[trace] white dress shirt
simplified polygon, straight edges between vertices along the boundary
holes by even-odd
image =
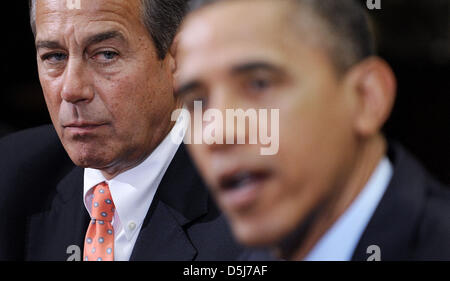
[[[114,240],[114,261],[128,261],[132,253],[136,241],[144,220],[160,183],[167,169],[178,149],[181,141],[174,141],[173,134],[185,134],[184,123],[177,121],[169,134],[143,162],[137,166],[118,175],[109,181],[105,179],[100,170],[86,168],[84,171],[84,205],[91,216],[93,189],[97,184],[104,182],[108,183],[116,211],[112,223],[115,235]]]
[[[380,162],[364,188],[345,212],[324,235],[304,259],[307,261],[347,261],[351,260],[354,251],[365,229],[376,209],[387,188],[392,176],[393,170],[392,165],[386,156]]]

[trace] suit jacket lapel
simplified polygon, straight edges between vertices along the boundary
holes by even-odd
[[[151,216],[151,223],[147,222],[142,228],[133,250],[130,260],[159,261],[169,260],[186,261],[193,260],[197,252],[196,250],[190,242],[183,229],[174,219],[165,203],[158,200]]]
[[[73,252],[67,253],[68,247],[72,245],[78,246],[82,255],[84,240],[84,236],[90,219],[84,205],[82,196],[83,192],[83,168],[76,167],[57,184],[56,192],[53,196],[50,208],[39,213],[32,215],[28,222],[28,229],[27,260],[66,260]]]
[[[208,194],[183,145],[181,145],[164,176],[145,219],[137,240],[130,260],[194,260],[197,253],[185,231],[185,226],[193,222],[207,213]],[[83,168],[76,167],[58,183],[55,194],[51,197],[50,207],[32,215],[27,221],[27,231],[26,260],[66,260],[72,253],[67,253],[67,249],[72,245],[78,246],[82,255],[84,242],[84,238],[90,219],[83,202]]]
[[[368,246],[375,245],[380,248],[381,260],[407,260],[412,258],[411,256],[415,230],[424,207],[425,189],[423,188],[425,179],[424,173],[418,164],[414,160],[410,158],[402,148],[396,144],[392,144],[389,148],[388,155],[394,166],[393,176],[387,190],[363,234],[353,255],[353,260],[366,260],[373,253],[368,250]]]
[[[198,174],[186,152],[184,145],[181,145],[165,174],[158,188],[157,192],[145,219],[132,253],[131,260],[192,260],[196,257],[197,251],[187,235],[184,227],[207,213],[208,194],[204,188]]]

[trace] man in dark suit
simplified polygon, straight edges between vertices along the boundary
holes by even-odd
[[[39,76],[53,126],[46,126],[14,134],[0,141],[1,161],[0,198],[0,260],[231,260],[236,258],[242,249],[234,243],[223,218],[211,200],[184,149],[176,139],[185,130],[181,122],[172,120],[172,112],[181,106],[179,100],[174,97],[172,83],[176,64],[169,48],[186,8],[186,1],[126,1],[114,0],[80,1],[41,1],[30,1],[31,24],[35,36]]]
[[[188,16],[180,33],[177,56],[178,67],[176,95],[182,97],[188,111],[184,114],[203,114],[204,127],[197,128],[198,122],[192,122],[196,142],[188,147],[199,169],[228,218],[238,240],[249,246],[268,246],[283,260],[450,260],[450,191],[437,182],[400,145],[387,141],[380,130],[389,116],[395,100],[396,84],[394,74],[387,63],[375,55],[372,36],[364,9],[355,1],[350,0],[220,1],[197,1],[200,7]],[[238,108],[248,119],[231,119],[228,114]],[[259,144],[252,144],[253,133],[260,131]],[[261,259],[260,255],[251,254],[248,259]],[[267,143],[267,131],[273,135]],[[267,153],[267,145],[274,149]],[[227,120],[224,125],[216,120]]]
[[[0,140],[1,154],[0,167],[3,172],[0,178],[0,185],[3,195],[0,199],[0,260],[66,260],[75,253],[67,250],[72,245],[82,248],[90,219],[83,202],[83,168],[75,166],[67,155],[58,138],[53,126],[45,126],[13,134]],[[183,145],[181,145],[164,175],[149,209],[144,219],[142,227],[129,260],[231,260],[237,257],[241,250],[235,243],[223,218],[208,194]]]

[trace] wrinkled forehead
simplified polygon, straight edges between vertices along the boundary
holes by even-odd
[[[87,25],[95,23],[115,22],[124,26],[128,26],[140,23],[140,0],[129,0],[125,1],[117,0],[80,0],[77,6],[78,1],[56,0],[36,0],[36,23],[37,37],[40,33],[55,34],[75,25]]]

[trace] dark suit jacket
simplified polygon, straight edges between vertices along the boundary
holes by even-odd
[[[367,248],[372,245],[378,246],[380,251],[380,259],[384,261],[401,260],[450,260],[450,189],[434,180],[417,161],[414,157],[407,152],[404,148],[395,142],[390,142],[388,156],[393,166],[393,175],[389,185],[360,239],[352,257],[352,261],[365,261],[376,252]],[[268,251],[260,250],[258,251],[246,251],[240,258],[244,260],[264,261],[276,259],[268,255]]]
[[[414,157],[398,144],[391,143],[388,150],[388,156],[393,165],[393,177],[383,197],[363,234],[353,255],[353,260],[366,260],[371,254],[366,251],[371,244],[379,246],[381,253],[381,260],[450,260],[450,189],[436,181],[420,164]]]
[[[90,219],[83,203],[83,169],[75,166],[65,152],[52,126],[45,126],[13,134],[0,140],[0,260],[65,260],[71,255],[65,252],[70,245],[78,245],[83,252],[84,238]],[[204,185],[187,154],[183,145],[181,145],[164,176],[143,224],[130,259],[135,260],[233,260],[239,256],[242,250],[232,238],[228,226],[207,192]]]

